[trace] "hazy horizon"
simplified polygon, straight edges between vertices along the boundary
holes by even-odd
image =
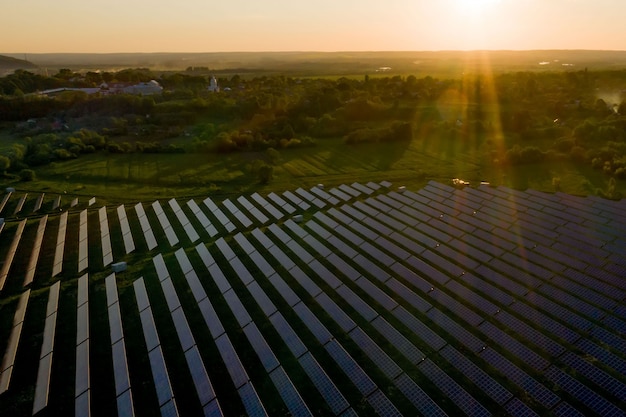
[[[381,51],[582,50],[620,51],[625,50],[626,28],[621,21],[626,12],[626,2],[619,0],[390,0],[386,2],[371,0],[318,1],[311,4],[302,4],[286,0],[268,0],[264,1],[236,0],[218,4],[209,4],[200,0],[180,0],[175,3],[162,0],[125,2],[112,0],[105,5],[75,0],[59,0],[55,2],[33,0],[26,2],[12,2],[3,9],[3,24],[0,28],[0,52],[8,54],[66,53],[166,53],[259,52],[343,52]]]

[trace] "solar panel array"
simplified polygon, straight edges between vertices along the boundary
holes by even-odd
[[[258,193],[224,200],[187,201],[185,211],[176,199],[169,199],[167,213],[156,200],[152,205],[156,217],[146,215],[141,203],[135,205],[138,224],[119,206],[120,229],[109,230],[105,207],[98,208],[104,267],[112,262],[112,241],[124,240],[126,255],[134,251],[137,236],[143,235],[150,251],[158,246],[152,230],[154,217],[170,246],[153,256],[153,267],[136,270],[143,278],[121,291],[133,291],[138,310],[122,305],[114,275],[106,276],[107,316],[109,320],[112,392],[119,415],[135,415],[132,375],[127,361],[141,355],[136,344],[127,345],[122,328],[140,322],[157,405],[161,415],[177,415],[184,409],[202,410],[205,415],[239,414],[432,415],[586,415],[593,414],[624,415],[626,358],[626,274],[626,203],[488,186],[458,189],[434,181],[415,191],[374,182],[345,184],[328,189],[321,185],[262,196]],[[76,362],[65,367],[76,371],[76,415],[89,415],[92,389],[107,386],[89,380],[89,317],[87,299],[87,274],[79,278],[78,294]],[[18,272],[11,266],[18,249],[28,253],[27,277],[49,270],[40,255],[47,219],[34,222],[23,220],[7,230],[3,282]],[[99,265],[88,266],[87,210],[82,210],[68,228],[68,211],[60,215],[51,275],[72,279],[72,270],[64,271],[65,236],[78,236],[77,255],[65,253],[65,262],[77,262],[77,271],[100,275]],[[49,387],[57,377],[51,364],[56,314],[49,305],[45,320],[35,393],[32,401],[33,413],[46,408]],[[21,321],[9,331],[0,380],[7,391],[11,373],[22,368],[17,350],[27,304],[20,302]],[[173,392],[188,377],[196,393],[190,404],[178,404]],[[170,380],[172,363],[187,364],[188,373]],[[225,377],[229,382],[216,393],[210,380]],[[233,391],[228,404],[221,403],[218,392]],[[24,229],[36,239],[21,242]],[[207,347],[217,354],[207,363]],[[159,340],[162,332],[178,336]],[[30,278],[26,284],[46,285]]]

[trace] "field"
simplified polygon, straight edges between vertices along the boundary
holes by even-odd
[[[606,178],[599,173],[576,164],[565,162],[516,167],[500,167],[489,160],[489,154],[480,148],[476,149],[432,138],[417,138],[409,143],[347,145],[338,138],[319,140],[317,146],[311,148],[280,150],[280,159],[274,167],[274,178],[269,184],[261,185],[249,168],[253,160],[266,158],[264,152],[252,152],[222,155],[206,154],[160,154],[86,155],[76,160],[56,163],[37,169],[37,180],[29,183],[4,183],[21,190],[74,195],[88,198],[94,196],[113,202],[143,201],[151,198],[212,195],[226,196],[244,192],[283,190],[322,183],[332,185],[344,183],[355,179],[366,182],[382,178],[401,184],[417,187],[432,179],[448,183],[454,178],[460,178],[475,184],[485,181],[495,185],[503,185],[521,189],[530,188],[547,191],[555,191],[552,180],[555,176],[561,178],[561,191],[577,195],[593,193],[595,188],[606,188]]]

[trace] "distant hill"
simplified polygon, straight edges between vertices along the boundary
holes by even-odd
[[[33,69],[38,67],[34,64],[32,62],[3,55],[0,55],[0,76],[5,74],[10,73],[17,69]]]

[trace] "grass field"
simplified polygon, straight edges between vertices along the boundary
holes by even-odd
[[[84,155],[75,160],[54,163],[37,169],[37,181],[10,184],[19,189],[57,194],[77,195],[87,198],[94,196],[112,202],[126,202],[152,200],[162,197],[221,195],[225,196],[244,192],[285,190],[322,183],[330,186],[347,182],[387,179],[395,184],[419,187],[427,180],[433,179],[449,184],[452,178],[461,178],[472,183],[487,181],[494,185],[505,185],[520,189],[531,188],[554,192],[553,177],[561,178],[561,191],[579,195],[593,193],[596,188],[606,189],[607,179],[601,173],[563,161],[551,164],[527,165],[516,167],[501,167],[493,163],[485,147],[447,142],[433,138],[429,139],[414,139],[409,143],[345,145],[341,139],[319,139],[317,146],[309,148],[280,150],[280,159],[274,168],[274,179],[268,184],[262,186],[250,171],[252,160],[266,158],[263,152],[220,154],[189,153],[181,154],[103,154]]]

